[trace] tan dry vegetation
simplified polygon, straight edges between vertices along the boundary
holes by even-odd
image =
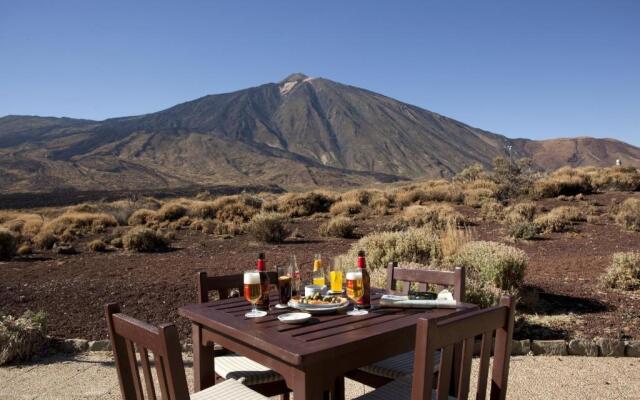
[[[633,231],[640,231],[640,199],[636,198],[629,198],[622,203],[619,208],[615,216],[615,219],[617,223],[625,228],[625,229]]]

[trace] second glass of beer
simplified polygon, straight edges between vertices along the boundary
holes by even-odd
[[[288,308],[288,303],[292,296],[292,273],[291,266],[277,266],[278,282],[279,299],[279,303],[274,307],[279,308]]]

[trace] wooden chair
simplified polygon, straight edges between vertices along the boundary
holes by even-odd
[[[386,289],[388,293],[395,293],[408,294],[410,283],[419,283],[419,290],[425,290],[426,285],[435,285],[453,287],[453,296],[456,301],[463,302],[465,295],[465,267],[459,267],[452,271],[427,270],[398,268],[398,262],[390,262],[387,268],[387,285]],[[414,352],[408,352],[381,361],[350,372],[345,376],[372,387],[379,387],[392,381],[409,375],[413,372],[414,358]],[[397,290],[398,282],[403,282],[401,291]],[[437,354],[435,364],[439,360]]]
[[[498,306],[474,311],[453,317],[423,318],[418,321],[417,328],[413,379],[404,378],[391,382],[355,400],[403,399],[453,399],[462,400],[468,398],[470,384],[472,360],[476,336],[481,335],[479,368],[476,399],[481,400],[486,398],[490,358],[495,333],[495,346],[490,389],[490,400],[505,400],[506,396],[514,319],[515,303],[511,297],[504,296]],[[450,396],[452,375],[443,371],[452,371],[451,367],[454,362],[454,348],[457,344],[462,346],[462,355],[457,369],[459,373],[455,394]],[[434,356],[437,351],[441,351],[439,366],[441,372],[434,381]]]
[[[231,353],[216,344],[214,348],[214,368],[217,380],[234,379],[239,381],[254,390],[266,396],[281,395],[282,400],[287,400],[290,392],[282,376],[266,367],[246,357]],[[209,277],[206,272],[199,272],[196,278],[197,303],[205,303],[209,301],[209,292],[217,291],[220,300],[229,298],[234,290],[239,290],[242,294],[243,284],[243,274]],[[272,271],[267,273],[271,282],[277,282],[277,273]]]
[[[158,385],[163,400],[210,400],[239,399],[266,400],[267,398],[255,392],[244,385],[234,380],[228,380],[221,384],[213,386],[190,396],[186,378],[177,329],[174,324],[164,324],[157,327],[148,324],[121,313],[119,304],[106,304],[105,309],[106,318],[123,400],[141,400],[145,398],[156,400],[156,388],[152,372],[152,366],[149,360],[149,351],[153,354]],[[138,363],[136,357],[136,348],[139,353],[144,381],[144,388],[140,378]]]

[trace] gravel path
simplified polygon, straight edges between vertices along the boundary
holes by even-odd
[[[640,359],[628,358],[545,357],[512,357],[508,395],[508,398],[517,400],[548,399],[582,400],[593,399],[640,399]],[[85,399],[108,400],[120,398],[115,368],[110,353],[99,353],[95,352],[76,356],[64,356],[60,355],[25,365],[4,367],[0,367],[0,400],[35,399],[54,399],[58,400]],[[347,384],[348,400],[370,389],[349,380]],[[192,373],[190,356],[185,355],[188,381],[191,385]]]

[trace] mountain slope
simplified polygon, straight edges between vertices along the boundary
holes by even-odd
[[[229,183],[233,184],[272,183],[293,187],[353,185],[425,177],[450,176],[475,161],[488,166],[494,157],[505,154],[506,145],[513,145],[514,156],[532,156],[541,167],[592,164],[611,165],[616,157],[635,164],[640,160],[640,149],[620,142],[591,139],[567,139],[559,145],[522,139],[514,140],[469,126],[438,114],[362,89],[320,78],[310,78],[302,74],[293,74],[284,80],[230,93],[207,96],[151,114],[98,121],[52,118],[8,116],[0,119],[0,188],[4,191],[45,191],[62,187],[82,189],[109,189],[158,188]]]

